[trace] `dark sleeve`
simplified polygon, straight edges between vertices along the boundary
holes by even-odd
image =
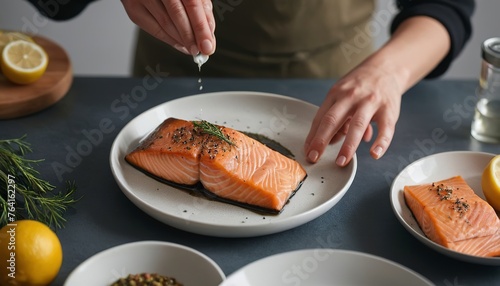
[[[58,21],[68,20],[75,17],[83,11],[87,5],[96,0],[68,0],[64,1],[50,0],[28,0],[41,14],[50,19]]]
[[[453,61],[463,49],[470,37],[472,33],[471,17],[475,8],[475,0],[398,0],[397,5],[400,10],[394,19],[391,26],[391,33],[395,31],[400,24],[407,19],[414,16],[426,16],[431,17],[442,23],[449,33],[451,41],[451,47],[449,52],[445,58],[441,61],[437,67],[426,76],[426,78],[434,78],[440,76],[445,73]]]

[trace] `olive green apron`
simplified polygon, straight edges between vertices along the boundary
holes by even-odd
[[[183,54],[140,30],[138,36],[133,71],[133,76],[143,76],[147,74],[146,66],[174,76],[243,77],[273,77],[277,78],[296,77],[335,78],[343,75],[358,64],[372,52],[372,39],[370,35],[370,22],[374,7],[374,0],[213,0],[214,14],[216,21],[216,34],[217,46],[216,51],[202,68],[201,73],[191,57]]]

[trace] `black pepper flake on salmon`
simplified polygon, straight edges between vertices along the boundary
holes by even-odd
[[[453,187],[449,186],[445,186],[444,184],[438,184],[432,183],[431,186],[433,186],[428,189],[431,190],[435,190],[440,200],[449,200],[452,198],[453,192]]]
[[[180,189],[185,190],[192,194],[201,195],[211,200],[215,200],[240,206],[260,213],[271,214],[279,214],[290,199],[299,189],[307,176],[305,169],[295,160],[243,133],[228,127],[214,125],[205,121],[189,121],[173,118],[168,118],[157,127],[140,145],[125,156],[125,160],[134,167],[155,179]]]
[[[469,210],[470,206],[463,198],[456,198],[452,208],[461,215],[460,216],[460,217],[464,217],[462,216]]]

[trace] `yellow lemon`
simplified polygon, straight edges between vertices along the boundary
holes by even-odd
[[[497,155],[491,160],[483,172],[482,177],[482,189],[484,194],[487,201],[496,211],[500,211],[500,155]]]
[[[7,225],[0,230],[0,285],[35,286],[45,286],[50,284],[56,277],[60,269],[62,262],[62,248],[59,240],[56,234],[46,225],[40,222],[33,220],[20,220]]]
[[[19,40],[8,43],[2,51],[1,60],[1,68],[5,77],[11,81],[18,84],[27,84],[32,83],[39,79],[45,72],[48,64],[48,57],[43,48],[35,43],[22,40]]]
[[[30,42],[34,42],[34,40],[29,36],[25,34],[20,32],[6,31],[0,31],[0,53],[8,43],[18,40],[24,40]]]

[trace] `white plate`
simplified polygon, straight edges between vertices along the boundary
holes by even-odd
[[[273,94],[235,91],[231,92],[210,93],[191,96],[178,99],[161,104],[136,117],[123,128],[117,136],[113,144],[110,155],[110,163],[113,174],[119,186],[127,197],[142,210],[153,217],[171,226],[191,232],[213,236],[230,237],[248,237],[276,233],[296,227],[312,220],[323,214],[334,206],[347,191],[355,176],[357,165],[356,155],[349,165],[343,168],[337,167],[334,162],[340,146],[339,144],[329,146],[318,163],[310,164],[306,162],[303,147],[304,141],[318,107],[300,100]],[[186,192],[166,185],[145,175],[124,161],[124,156],[137,146],[139,141],[168,117],[174,117],[189,120],[201,119],[231,127],[239,130],[262,134],[279,142],[293,152],[295,159],[303,165],[309,175],[301,187],[279,215],[264,216],[237,206],[209,200],[191,195]]]
[[[416,161],[406,167],[395,179],[391,187],[391,202],[395,215],[406,229],[419,240],[436,251],[456,259],[469,262],[488,265],[500,265],[500,257],[488,258],[469,255],[451,250],[436,243],[427,238],[419,226],[405,202],[403,191],[404,185],[412,185],[426,183],[430,183],[452,177],[460,174],[468,184],[475,192],[479,196],[484,199],[484,197],[481,186],[481,177],[484,169],[491,159],[495,156],[494,154],[468,151],[454,151],[441,153],[429,156]]]
[[[72,271],[65,282],[64,286],[85,286],[89,285],[98,286],[109,286],[113,282],[129,274],[152,273],[168,276],[174,278],[185,285],[217,285],[225,279],[225,275],[219,266],[207,256],[200,252],[182,245],[172,243],[156,241],[141,241],[120,245],[103,251],[96,254],[85,261]]]
[[[231,275],[218,286],[250,286],[313,285],[317,286],[344,285],[415,285],[433,285],[430,281],[413,271],[392,261],[372,255],[353,251],[328,249],[310,249],[306,250],[299,250],[271,256],[251,263]]]

